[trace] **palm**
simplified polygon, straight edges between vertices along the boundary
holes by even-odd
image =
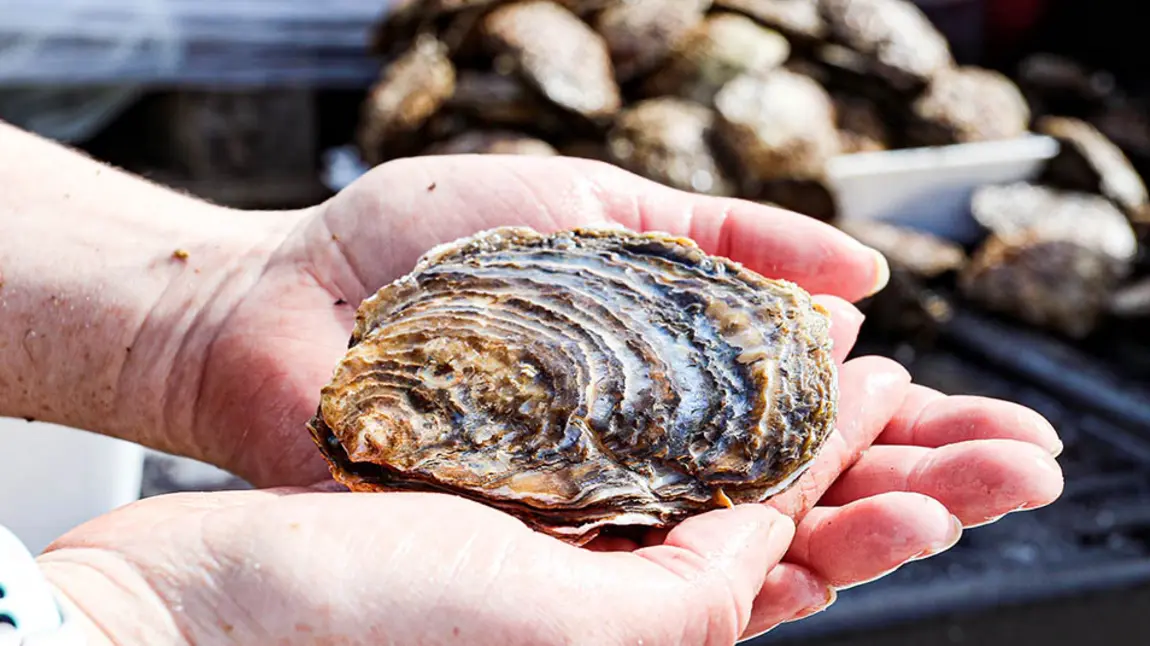
[[[599,163],[523,158],[463,157],[407,160],[380,168],[306,217],[277,252],[256,285],[230,313],[212,348],[199,401],[198,431],[208,438],[215,428],[228,428],[235,439],[205,456],[261,485],[305,485],[329,479],[327,470],[303,425],[317,407],[319,391],[346,346],[357,302],[410,269],[421,254],[434,245],[489,227],[516,224],[545,230],[611,222],[642,230],[655,229],[692,237],[708,251],[729,257],[771,277],[792,279],[819,296],[832,313],[837,356],[846,357],[862,319],[844,300],[858,300],[874,287],[880,271],[871,253],[824,225],[796,215],[744,203],[693,196],[659,187]],[[967,524],[979,523],[1014,510],[1048,503],[1058,495],[1062,481],[1049,452],[1058,444],[1052,428],[1036,414],[1009,404],[972,398],[950,398],[911,384],[905,372],[891,361],[868,357],[846,363],[841,370],[840,424],[811,471],[772,505],[794,518],[803,519],[786,567],[774,569],[763,594],[777,596],[815,579],[841,585],[871,578],[914,557],[948,546],[955,538],[951,512]],[[599,549],[635,550],[634,543],[599,543]],[[837,505],[815,509],[817,501]],[[955,473],[969,474],[956,485]]]

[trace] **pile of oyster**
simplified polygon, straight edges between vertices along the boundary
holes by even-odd
[[[612,527],[668,527],[694,514],[738,503],[759,502],[786,489],[808,468],[835,424],[838,389],[827,314],[797,285],[765,278],[727,259],[709,256],[688,239],[615,229],[565,231],[544,235],[527,228],[503,228],[483,232],[430,250],[408,275],[384,287],[360,305],[349,348],[326,388],[309,429],[337,479],[353,491],[404,490],[452,493],[502,509],[542,532],[579,544]]]
[[[1026,132],[1031,114],[1021,93],[1009,79],[993,71],[956,65],[945,39],[915,5],[905,0],[409,0],[395,5],[377,33],[376,50],[390,60],[364,104],[356,142],[362,156],[371,165],[404,156],[450,153],[559,154],[605,160],[641,175],[681,189],[778,204],[824,220],[834,220],[837,201],[826,181],[827,160],[843,153],[1010,138]]]

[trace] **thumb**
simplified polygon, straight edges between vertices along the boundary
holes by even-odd
[[[690,612],[682,618],[688,622],[683,628],[683,643],[716,644],[735,644],[749,621],[754,601],[768,572],[778,564],[787,552],[796,527],[790,518],[769,507],[752,504],[706,513],[683,522],[671,531],[662,545],[644,548],[634,553],[677,575],[688,583],[690,599],[684,599]]]

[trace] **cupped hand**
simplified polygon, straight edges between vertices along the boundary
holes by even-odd
[[[317,405],[318,393],[345,347],[357,302],[410,269],[421,254],[434,245],[498,225],[526,225],[545,231],[583,225],[619,224],[637,230],[659,230],[692,237],[708,252],[729,257],[767,276],[792,280],[814,293],[831,312],[838,358],[845,359],[863,318],[850,304],[884,285],[887,267],[878,255],[832,227],[792,213],[746,202],[693,195],[663,187],[604,164],[579,160],[484,156],[415,158],[383,165],[324,205],[305,214],[249,292],[230,306],[210,350],[199,391],[196,424],[208,460],[235,471],[258,485],[307,485],[330,477],[303,425]],[[875,578],[908,561],[941,551],[957,541],[960,525],[974,526],[1014,511],[1047,505],[1061,492],[1061,474],[1052,456],[1060,449],[1055,431],[1038,414],[1013,404],[980,398],[948,397],[913,384],[897,363],[869,356],[842,365],[839,425],[810,472],[770,505],[798,521],[798,531],[783,563],[768,574],[745,631],[751,634],[826,606],[834,590]],[[639,545],[597,544],[598,549],[634,551]],[[653,544],[664,537],[652,532]]]

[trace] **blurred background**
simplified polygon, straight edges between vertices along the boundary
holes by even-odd
[[[672,186],[781,205],[833,223],[888,254],[895,272],[888,288],[862,305],[869,316],[857,352],[889,355],[908,367],[918,382],[952,394],[981,394],[1018,401],[1047,415],[1065,439],[1066,494],[1054,506],[969,531],[955,549],[844,593],[828,611],[755,640],[755,644],[884,645],[955,644],[1144,644],[1149,639],[1150,531],[1150,203],[1142,177],[1150,164],[1150,59],[1144,56],[1138,3],[1119,0],[539,0],[0,0],[0,118],[142,175],[217,202],[245,208],[293,208],[321,201],[370,167],[396,157],[451,152],[569,155],[602,159]],[[245,488],[246,483],[210,467],[67,429],[0,419],[0,488],[15,488],[52,468],[58,475],[33,498],[0,501],[0,518],[38,550],[70,526],[137,498],[173,491]]]

